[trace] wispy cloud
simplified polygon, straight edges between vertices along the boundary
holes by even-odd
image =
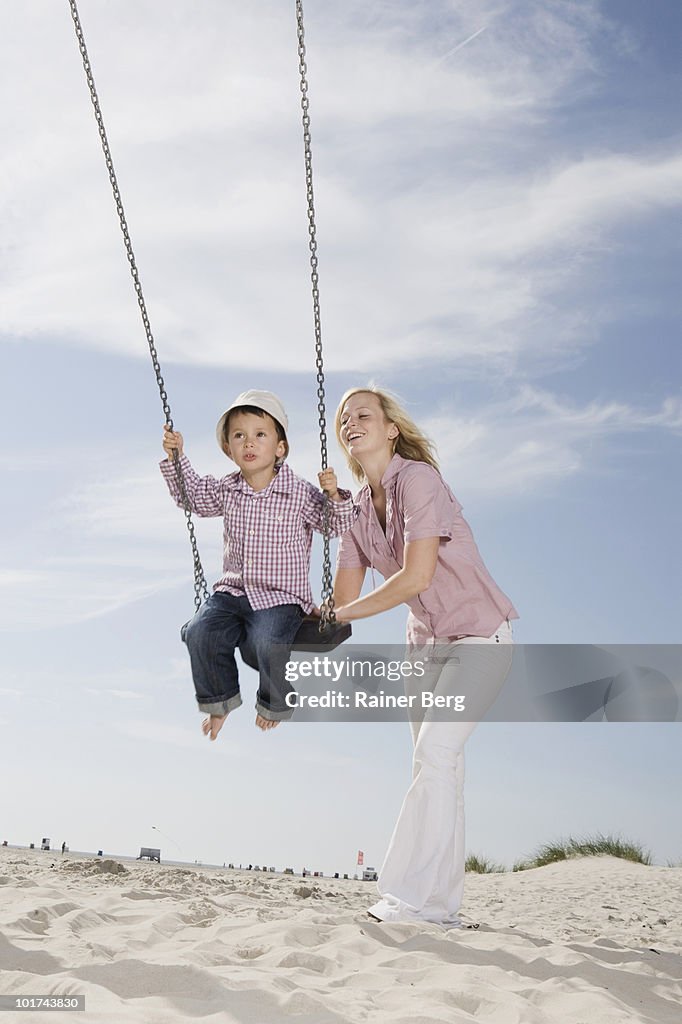
[[[460,50],[462,49],[484,32],[486,27],[484,26],[450,49],[434,63],[438,64],[448,59]]]
[[[572,152],[538,129],[570,95],[596,87],[600,67],[593,40],[624,49],[618,33],[593,4],[508,5],[478,4],[390,5],[369,18],[362,5],[324,6],[310,27],[320,252],[328,368],[371,371],[391,362],[465,361],[474,368],[481,353],[510,367],[518,354],[552,356],[542,325],[549,316],[562,349],[594,338],[601,310],[586,306],[578,319],[566,291],[591,278],[619,246],[613,231],[678,205],[682,198],[682,157],[679,152],[610,152],[603,147]],[[101,71],[103,96],[155,327],[166,359],[198,364],[300,370],[309,364],[310,324],[297,88],[289,21],[273,3],[257,21],[269,27],[254,39],[253,19],[230,5],[204,4],[202,18],[179,4],[162,32],[153,6],[142,3],[134,37],[113,9],[88,11],[92,56]],[[29,81],[24,101],[44,113],[28,134],[11,107],[5,110],[3,130],[19,140],[4,159],[11,218],[4,214],[4,232],[13,239],[12,260],[6,264],[5,330],[23,337],[61,335],[85,346],[147,356],[112,210],[69,25],[46,4],[44,33],[56,33],[60,46],[42,46],[49,91]],[[438,60],[444,34],[459,39],[457,61]],[[64,144],[50,147],[53,102],[58,110]],[[244,40],[225,64],[221,49],[227,36]],[[145,66],[144,81],[119,69],[122,51],[130,67]],[[169,74],[179,66],[194,68],[192,75]],[[11,52],[4,74],[14,73]]]
[[[462,418],[454,408],[445,406],[424,422],[425,430],[436,442],[442,455],[444,472],[464,494],[497,495],[527,495],[581,473],[604,472],[604,453],[594,452],[594,441],[621,439],[632,433],[682,432],[682,403],[676,398],[666,399],[657,411],[648,411],[626,403],[592,402],[582,405],[562,399],[549,392],[528,386],[515,395],[467,418]]]
[[[40,700],[59,694],[62,708],[83,707],[83,694],[101,700],[113,700],[123,708],[137,701],[158,700],[172,693],[183,695],[191,688],[191,673],[188,657],[171,657],[157,652],[154,668],[141,665],[130,666],[124,663],[115,669],[101,669],[97,663],[89,664],[87,669],[72,664],[67,668],[59,664],[51,664],[49,672],[18,664],[6,672],[6,681],[13,685],[0,688],[0,695],[10,699],[24,697],[27,692],[40,695]]]
[[[166,546],[181,535],[183,512],[174,505],[158,469],[152,464],[122,476],[116,471],[106,478],[90,480],[73,489],[66,497],[58,501],[55,511],[65,522],[93,537],[114,539],[124,537],[143,537],[154,543],[157,548]]]
[[[550,392],[526,386],[510,404],[512,413],[520,413],[534,411],[551,420],[554,426],[565,427],[589,436],[612,433],[634,431],[657,427],[673,431],[682,430],[682,399],[675,395],[665,399],[658,411],[650,412],[623,402],[612,402],[600,403],[593,401],[581,406],[559,398]]]
[[[0,594],[11,595],[11,602],[6,601],[6,609],[0,625],[0,631],[37,631],[75,624],[108,615],[132,603],[148,598],[181,583],[180,575],[158,574],[151,578],[148,570],[119,575],[113,566],[107,575],[94,571],[71,570],[64,562],[58,570],[54,565],[46,574],[38,574],[30,569],[7,572],[0,575]],[[36,586],[36,576],[40,576],[40,586]]]

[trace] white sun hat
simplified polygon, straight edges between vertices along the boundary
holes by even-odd
[[[233,409],[244,406],[251,406],[259,409],[267,413],[280,424],[286,436],[288,429],[288,418],[281,401],[275,394],[269,391],[252,389],[239,394],[221,417],[216,428],[216,435],[219,446],[223,450],[223,433],[225,424],[229,414]]]

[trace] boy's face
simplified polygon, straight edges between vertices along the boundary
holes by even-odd
[[[228,442],[225,446],[226,453],[237,465],[242,472],[247,476],[261,470],[274,467],[276,460],[286,455],[286,444],[278,438],[276,424],[270,415],[265,412],[262,417],[252,413],[238,412],[229,417]]]

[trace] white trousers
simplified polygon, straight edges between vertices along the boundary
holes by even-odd
[[[491,638],[471,637],[452,642],[435,640],[436,646],[412,648],[411,660],[428,659],[429,651],[439,652],[434,665],[427,664],[427,675],[419,681],[419,692],[429,689],[437,696],[457,695],[464,692],[481,694],[482,704],[477,705],[477,721],[462,721],[450,712],[446,721],[437,711],[411,712],[415,717],[410,723],[414,742],[413,781],[405,797],[378,879],[377,887],[382,897],[369,911],[382,921],[431,921],[450,928],[461,925],[457,915],[462,901],[465,871],[464,800],[464,744],[480,719],[497,697],[511,666],[513,637],[510,624],[505,621]]]

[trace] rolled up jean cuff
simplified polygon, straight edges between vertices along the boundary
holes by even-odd
[[[255,706],[258,714],[267,721],[282,721],[292,719],[295,708],[287,708],[279,711],[267,708],[259,701],[257,701]]]
[[[218,717],[224,717],[237,708],[242,705],[242,699],[239,693],[229,698],[219,701],[208,702],[198,701],[198,709],[203,713]]]

